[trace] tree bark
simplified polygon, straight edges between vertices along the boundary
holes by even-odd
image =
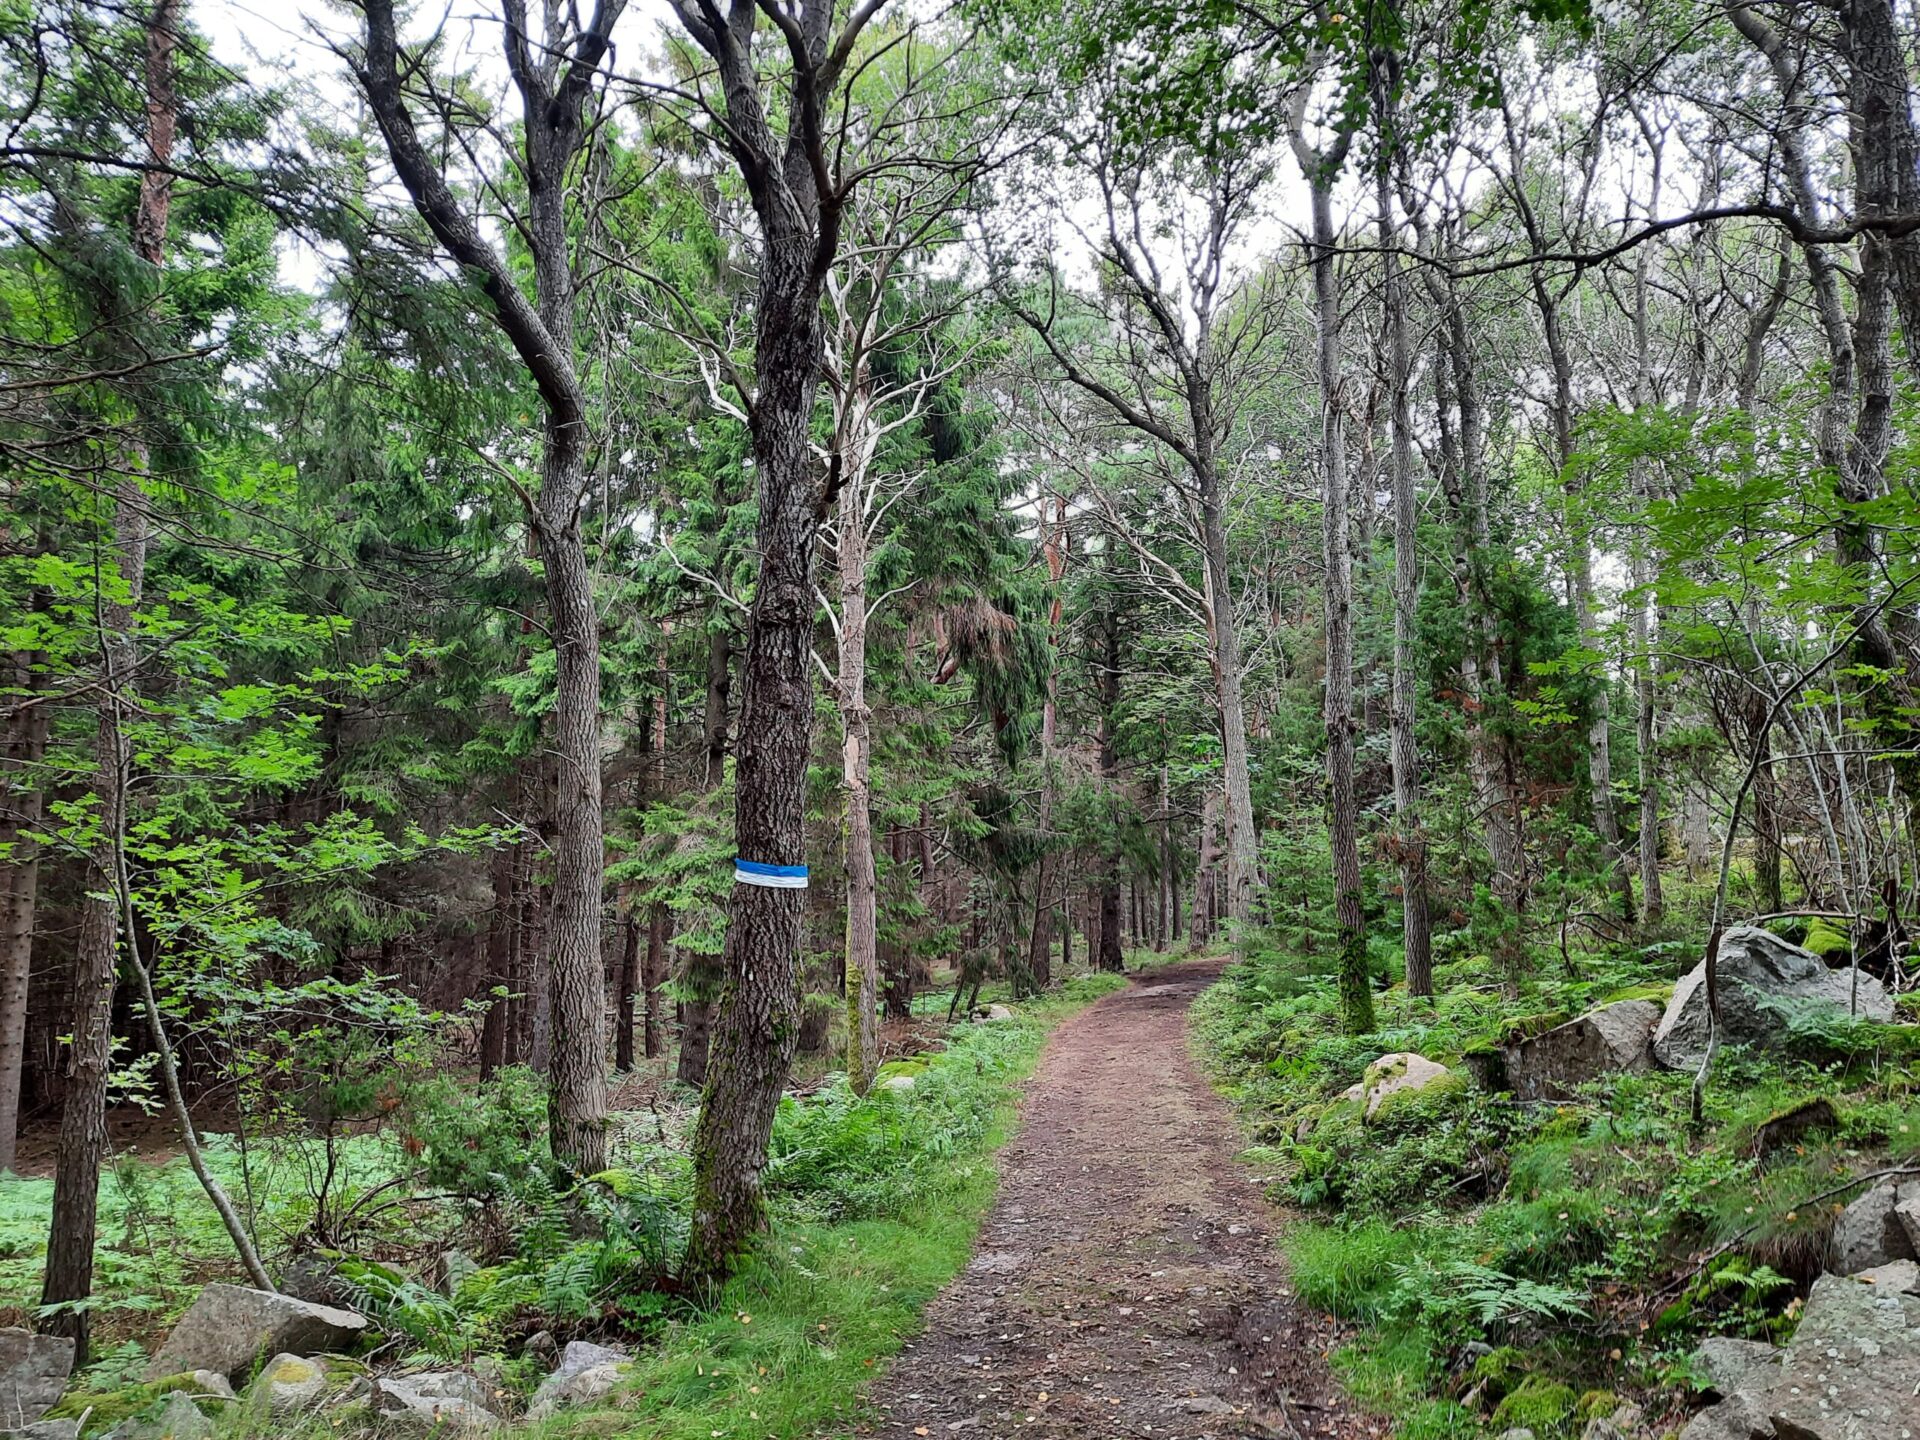
[[[1295,138],[1310,188],[1313,234],[1310,258],[1316,321],[1316,358],[1321,414],[1323,609],[1326,659],[1323,718],[1327,750],[1329,828],[1339,948],[1337,970],[1343,1022],[1349,1033],[1369,1033],[1375,1026],[1368,964],[1357,833],[1358,811],[1354,772],[1352,573],[1348,528],[1348,484],[1343,401],[1341,397],[1341,310],[1335,275],[1336,241],[1331,212],[1331,189],[1338,159],[1309,151]]]
[[[587,25],[572,17],[562,34],[558,9],[547,8],[548,31],[536,45],[524,0],[503,0],[507,66],[522,104],[521,146],[528,205],[518,227],[532,260],[534,301],[528,302],[512,269],[479,229],[421,140],[403,94],[393,0],[365,0],[366,44],[357,77],[399,177],[439,246],[480,282],[491,318],[515,349],[543,401],[541,483],[528,511],[544,574],[556,671],[552,733],[557,766],[552,795],[554,875],[547,910],[548,962],[539,1015],[552,1021],[536,1048],[550,1050],[549,1135],[555,1159],[583,1174],[606,1168],[607,1067],[601,914],[604,867],[598,618],[580,518],[586,497],[589,422],[585,393],[574,367],[576,290],[568,225],[568,172],[585,139],[585,107],[626,0],[599,0]]]
[[[1047,526],[1042,548],[1048,571],[1051,597],[1048,613],[1047,657],[1040,751],[1042,772],[1038,824],[1042,846],[1035,883],[1034,919],[1030,936],[1027,977],[1036,989],[1045,989],[1051,980],[1052,939],[1051,922],[1055,893],[1059,888],[1059,867],[1053,832],[1057,779],[1058,664],[1063,605],[1062,585],[1068,543],[1066,499],[1056,495],[1054,517]]]
[[[867,538],[862,490],[852,486],[842,494],[838,543],[841,603],[838,684],[843,730],[842,769],[845,811],[846,924],[845,935],[845,990],[848,1022],[847,1069],[849,1084],[856,1095],[866,1095],[879,1065],[877,1011],[879,985],[877,877],[872,824],[871,769],[871,714],[866,702]]]
[[[1119,622],[1110,593],[1100,610],[1101,651],[1098,664],[1097,688],[1100,699],[1097,742],[1101,782],[1110,820],[1117,818],[1119,768],[1116,741],[1117,715],[1121,697],[1121,670],[1122,654]],[[1104,859],[1100,889],[1100,944],[1095,967],[1104,972],[1121,973],[1125,970],[1121,931],[1119,856],[1117,848]]]
[[[113,1001],[120,958],[121,928],[119,844],[125,831],[133,755],[125,727],[138,669],[136,614],[141,598],[149,533],[148,501],[140,479],[148,469],[147,443],[137,435],[129,443],[114,495],[112,542],[100,559],[99,573],[108,580],[100,597],[101,695],[96,717],[96,835],[89,848],[75,957],[67,1089],[63,1102],[50,1231],[41,1298],[41,1331],[73,1339],[76,1369],[88,1361],[91,1331],[87,1300],[91,1297],[99,1178],[107,1147],[105,1108],[111,1066]],[[173,181],[169,167],[179,118],[173,59],[178,42],[179,0],[158,0],[147,26],[145,63],[146,151],[153,168],[142,173],[132,228],[133,249],[144,271],[142,283],[157,290],[165,259]]]
[[[48,706],[35,703],[12,719],[7,738],[3,786],[0,790],[0,844],[8,847],[4,883],[0,888],[0,1173],[12,1173],[15,1163],[36,913],[40,848],[34,836],[43,821],[45,781],[39,772],[48,739]],[[30,700],[40,684],[37,655],[22,651],[13,657],[12,690]]]
[[[1408,395],[1411,367],[1389,164],[1381,163],[1377,170],[1376,199],[1382,250],[1382,306],[1390,398],[1391,489],[1393,520],[1393,648],[1391,749],[1396,827],[1394,841],[1399,863],[1403,903],[1403,952],[1406,990],[1412,997],[1433,995],[1427,842],[1420,814],[1421,788],[1416,730],[1418,604],[1420,581],[1412,429]],[[1392,88],[1376,65],[1376,100],[1390,133],[1392,126]]]

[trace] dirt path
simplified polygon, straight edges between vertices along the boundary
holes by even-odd
[[[881,1440],[903,1436],[1024,1437],[1277,1437],[1288,1440],[1384,1436],[1388,1425],[1344,1403],[1324,1361],[1333,1327],[1292,1299],[1271,1237],[1278,1220],[1235,1155],[1240,1141],[1229,1110],[1188,1058],[1187,1007],[1218,974],[1221,961],[1200,961],[1153,973],[1092,1007],[1055,1033],[1028,1091],[1020,1133],[1002,1154],[1002,1185],[969,1267],[929,1308],[925,1335],[903,1353],[873,1391]]]

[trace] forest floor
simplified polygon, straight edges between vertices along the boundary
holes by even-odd
[[[1336,1324],[1294,1298],[1272,1236],[1284,1222],[1240,1160],[1235,1117],[1191,1061],[1186,1024],[1188,1008],[1226,964],[1211,958],[1151,972],[1059,1027],[1029,1085],[1018,1135],[999,1156],[1000,1186],[969,1266],[927,1309],[925,1335],[901,1354],[871,1394],[876,1436],[1058,1437],[1273,1437],[1277,1440],[1355,1440],[1389,1433],[1389,1421],[1363,1414],[1343,1396],[1325,1357],[1340,1338]]]

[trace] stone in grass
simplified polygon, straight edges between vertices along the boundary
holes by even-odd
[[[537,1388],[529,1403],[528,1414],[529,1419],[543,1419],[562,1410],[595,1402],[603,1398],[616,1387],[628,1369],[629,1357],[621,1350],[575,1340],[567,1345],[556,1368]]]
[[[1606,1005],[1507,1048],[1505,1064],[1507,1086],[1517,1098],[1529,1100],[1569,1098],[1579,1086],[1608,1074],[1644,1071],[1652,1067],[1651,1036],[1662,1015],[1660,1007],[1647,1000],[1629,999]]]
[[[1785,1353],[1766,1343],[1729,1337],[1711,1337],[1702,1341],[1689,1358],[1689,1369],[1704,1393],[1722,1396],[1731,1395],[1754,1377],[1763,1373],[1762,1367],[1777,1367]]]
[[[234,1390],[223,1375],[202,1370],[168,1376],[156,1381],[138,1383],[111,1391],[71,1390],[43,1417],[52,1421],[85,1418],[92,1434],[107,1431],[124,1421],[156,1412],[167,1398],[177,1392],[191,1397],[230,1403],[234,1398]]]
[[[472,1375],[457,1370],[382,1377],[372,1383],[373,1410],[397,1433],[431,1434],[438,1440],[492,1433],[503,1425],[501,1417],[490,1408],[491,1397],[485,1386]]]
[[[61,1398],[72,1369],[74,1346],[72,1339],[40,1335],[18,1328],[0,1329],[0,1426],[22,1427],[40,1419]]]
[[[1384,1108],[1400,1099],[1431,1090],[1446,1091],[1460,1088],[1464,1082],[1445,1066],[1412,1052],[1396,1052],[1381,1056],[1367,1067],[1361,1080],[1341,1094],[1340,1100],[1364,1102],[1364,1118],[1370,1121],[1378,1117]]]
[[[1757,1127],[1751,1145],[1753,1158],[1763,1161],[1782,1151],[1802,1146],[1808,1139],[1838,1133],[1841,1119],[1831,1101],[1823,1097],[1799,1103],[1768,1118]]]
[[[1917,1256],[1914,1241],[1899,1212],[1902,1206],[1920,1202],[1920,1182],[1897,1183],[1889,1181],[1874,1185],[1851,1202],[1835,1220],[1828,1246],[1827,1268],[1836,1274],[1849,1275],[1902,1260],[1912,1260]]]
[[[149,1380],[197,1369],[215,1370],[234,1382],[243,1379],[262,1357],[278,1354],[309,1355],[350,1349],[365,1333],[369,1322],[358,1313],[235,1285],[213,1284],[206,1286],[177,1324],[147,1370]]]
[[[1920,1397],[1914,1393],[1920,1372],[1920,1265],[1898,1262],[1850,1276],[1824,1275],[1815,1281],[1789,1346],[1781,1377],[1768,1396],[1769,1415],[1777,1435],[1795,1440],[1884,1440],[1920,1433]]]
[[[80,1440],[80,1422],[76,1419],[54,1419],[37,1421],[20,1429],[0,1432],[8,1440]]]
[[[1500,1402],[1492,1415],[1492,1425],[1499,1426],[1533,1428],[1552,1431],[1564,1424],[1575,1414],[1578,1398],[1570,1386],[1541,1376],[1530,1376]]]
[[[312,1359],[282,1353],[277,1355],[264,1366],[249,1389],[249,1399],[264,1404],[269,1414],[280,1416],[296,1414],[317,1406],[326,1396],[330,1387],[329,1375],[325,1367]]]
[[[215,1431],[212,1423],[187,1392],[175,1391],[147,1412],[123,1422],[107,1433],[103,1440],[210,1440]]]
[[[1716,969],[1722,1040],[1753,1045],[1784,1037],[1793,1011],[1822,1008],[1845,1017],[1850,1011],[1856,972],[1829,969],[1819,957],[1755,926],[1729,928],[1722,937]],[[1672,1069],[1695,1070],[1707,1052],[1708,1024],[1704,960],[1680,980],[1652,1039],[1653,1052],[1659,1063]],[[1893,1005],[1878,979],[1863,973],[1857,975],[1859,1015],[1881,1023],[1893,1020]]]

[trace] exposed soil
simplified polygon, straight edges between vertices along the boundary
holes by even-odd
[[[1190,1062],[1185,1025],[1187,1007],[1219,973],[1221,961],[1199,961],[1140,976],[1131,988],[1102,1000],[1054,1034],[1028,1091],[1018,1135],[1001,1156],[1001,1186],[969,1266],[928,1309],[926,1332],[873,1388],[877,1436],[1057,1437],[1281,1437],[1285,1440],[1385,1436],[1390,1423],[1362,1413],[1342,1397],[1325,1361],[1338,1327],[1293,1298],[1272,1235],[1281,1222],[1237,1157],[1234,1117]]]

